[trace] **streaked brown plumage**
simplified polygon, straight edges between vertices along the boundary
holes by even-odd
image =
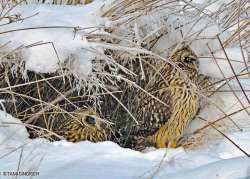
[[[199,104],[200,98],[198,94],[201,85],[206,84],[206,78],[198,73],[198,62],[197,57],[189,47],[184,47],[174,53],[170,60],[175,65],[167,63],[160,64],[158,74],[153,69],[144,64],[145,75],[147,79],[143,80],[137,80],[139,85],[149,93],[147,93],[134,88],[128,88],[127,85],[122,83],[121,88],[126,87],[125,91],[121,96],[117,96],[136,118],[139,124],[137,124],[132,120],[127,120],[128,113],[115,107],[117,104],[113,98],[104,98],[104,102],[102,112],[105,118],[107,113],[112,115],[118,112],[118,115],[114,115],[113,122],[117,124],[111,129],[115,132],[120,134],[113,137],[107,136],[107,128],[100,126],[99,115],[92,109],[76,111],[76,118],[80,120],[73,119],[69,120],[60,127],[61,133],[66,139],[73,142],[77,142],[83,140],[89,140],[95,142],[102,141],[110,139],[125,147],[141,150],[145,148],[148,144],[153,145],[158,148],[167,147],[176,147],[178,141],[183,135],[185,129],[196,114],[199,108]],[[88,124],[85,118],[90,115],[97,117],[94,123],[86,126],[82,123]],[[127,95],[130,99],[126,98]]]
[[[104,130],[103,123],[100,119],[99,115],[98,114],[94,109],[90,108],[84,109],[86,108],[80,109],[82,108],[75,110],[73,116],[74,114],[75,118],[70,117],[72,118],[66,120],[59,126],[56,132],[57,133],[62,136],[68,141],[73,142],[77,142],[85,140],[88,140],[94,142],[105,141],[107,138],[106,131]]]
[[[199,104],[200,98],[197,92],[200,90],[200,86],[206,84],[204,76],[198,74],[198,61],[197,57],[189,47],[183,47],[175,52],[171,58],[170,57],[171,64],[167,63],[162,64],[162,63],[157,64],[156,59],[149,59],[147,63],[151,63],[151,66],[155,65],[158,72],[157,74],[149,65],[144,65],[144,72],[147,78],[141,85],[148,93],[141,91],[134,96],[136,102],[132,103],[132,112],[140,124],[133,123],[129,129],[128,127],[129,132],[124,134],[131,136],[127,139],[128,146],[137,150],[142,150],[148,145],[153,145],[158,148],[167,147],[176,147],[178,141],[183,135],[185,129],[196,114],[199,108]],[[132,93],[130,89],[128,93]]]
[[[151,88],[149,91],[167,105],[161,104],[153,98],[149,104],[147,101],[142,103],[142,109],[141,116],[148,118],[144,120],[150,129],[152,125],[158,128],[155,133],[146,136],[146,141],[154,145],[158,148],[171,147],[176,147],[178,141],[183,135],[184,131],[190,122],[196,114],[199,108],[198,81],[199,83],[198,66],[198,62],[197,57],[189,47],[182,47],[184,48],[177,50],[171,58],[171,61],[174,62],[177,68],[170,64],[165,65],[160,72],[163,78],[159,78],[155,80],[150,84]]]
[[[129,86],[126,82],[121,82],[119,86],[123,93],[116,96],[137,120],[138,124],[135,123],[124,109],[112,98],[105,100],[103,113],[111,113],[112,122],[116,123],[115,131],[119,131],[119,135],[116,136],[120,145],[138,150],[142,150],[148,145],[153,145],[158,148],[165,147],[174,147],[177,145],[177,141],[182,137],[185,129],[196,114],[199,108],[200,97],[199,97],[198,93],[203,86],[207,83],[206,77],[198,74],[198,66],[199,66],[197,57],[189,47],[183,47],[175,52],[170,59],[171,64],[162,61],[153,57],[140,55],[141,63],[145,76],[142,80],[141,69],[138,59],[132,60],[127,64],[125,66],[136,74],[140,74],[135,78],[131,78],[130,81],[136,81],[137,84],[146,91],[139,90],[137,87]],[[118,57],[114,57],[120,64],[124,63],[124,59]],[[105,106],[109,106],[113,111],[108,111],[109,109]]]

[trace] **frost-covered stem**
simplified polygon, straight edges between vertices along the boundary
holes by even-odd
[[[70,29],[75,30],[73,29],[79,28],[81,30],[85,30],[95,28],[104,28],[101,26],[85,27],[85,28],[80,27],[68,26],[39,26],[37,27],[33,27],[23,28],[10,30],[6,31],[0,32],[0,35],[3,34],[14,32],[19,31],[31,30],[44,29]]]
[[[45,106],[47,107],[43,108],[39,111],[26,121],[26,123],[30,123],[42,115],[45,111],[49,110],[52,106]],[[72,93],[75,89],[72,89],[68,91],[64,93],[65,94],[58,97],[54,100],[51,102],[49,103],[52,105],[56,104],[57,103],[66,98],[66,96]]]
[[[36,83],[45,81],[55,79],[62,78],[62,75],[58,76],[55,76],[44,79],[41,79],[36,81],[26,82],[27,83],[18,84],[13,86],[9,86],[4,88],[0,88],[0,91],[10,90],[10,89],[24,86],[29,85]]]
[[[218,68],[222,76],[225,80],[225,81],[233,94],[236,98],[242,107],[244,108],[244,105],[239,98],[229,83],[229,82],[226,78],[223,72],[216,59],[211,49],[207,43],[207,45],[209,50],[212,56],[214,61]],[[250,118],[250,112],[249,114],[248,110],[245,110],[246,112],[249,116]]]
[[[247,63],[247,61],[244,54],[243,49],[241,38],[240,24],[240,20],[241,8],[239,8],[237,22],[238,32],[239,30],[238,36],[240,48],[242,57],[244,61],[245,66],[249,76],[250,78],[250,73]],[[240,5],[241,7],[242,0],[240,0]]]
[[[241,112],[246,109],[249,108],[250,108],[250,106],[249,106],[242,108],[229,114],[222,117],[212,122],[209,123],[214,124],[215,124],[220,121],[224,119],[234,115]],[[196,134],[210,126],[209,124],[207,125],[206,125],[200,128],[193,132],[193,134]]]
[[[230,76],[232,77],[228,77],[217,81],[208,86],[208,87],[212,86],[216,86],[215,85],[227,80],[229,81],[227,82],[229,82],[235,78],[235,76]],[[210,97],[211,96],[216,92],[227,91],[225,90],[220,90],[220,91],[218,90],[227,84],[225,81],[224,83],[217,88],[215,89],[217,90],[212,91],[212,93],[208,96]],[[249,73],[245,73],[241,74],[236,75],[239,77],[247,75]],[[239,91],[241,92],[241,90],[232,90],[236,92]],[[246,90],[244,91],[248,91],[250,90]]]
[[[249,154],[238,145],[231,139],[225,134],[214,126],[213,124],[206,120],[200,117],[198,117],[202,120],[208,122],[210,126],[218,132],[223,136],[229,141],[242,152],[248,157],[250,158],[250,154]]]
[[[236,73],[233,67],[231,62],[230,61],[223,45],[219,36],[218,34],[217,37],[217,38],[219,42],[224,53],[227,60],[234,75],[242,91],[245,96],[245,97],[249,104],[250,104],[250,101],[242,86],[242,85],[239,80],[237,75],[236,74]]]
[[[3,17],[4,18],[10,19],[9,20],[9,22],[5,23],[0,25],[0,27],[3,26],[13,23],[20,22],[18,21],[23,21],[27,19],[35,16],[39,14],[40,13],[36,13],[27,17],[22,18],[20,17],[14,17],[16,16],[12,17],[13,16]]]

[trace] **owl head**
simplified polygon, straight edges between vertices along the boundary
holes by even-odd
[[[66,139],[70,141],[76,142],[80,141],[87,140],[94,142],[106,141],[107,137],[107,126],[100,117],[98,113],[92,108],[80,108],[74,111],[74,116],[77,118],[67,124],[67,128],[70,128],[70,132],[66,135]]]
[[[199,64],[198,57],[196,55],[189,46],[185,46],[180,49],[179,49],[173,54],[172,58],[171,58],[174,63],[185,72],[188,73],[196,73],[198,72]]]

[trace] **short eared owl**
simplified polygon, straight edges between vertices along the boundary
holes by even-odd
[[[170,59],[171,63],[167,63],[160,67],[159,73],[152,79],[151,78],[146,86],[147,92],[154,96],[155,98],[144,92],[138,95],[138,99],[137,119],[143,119],[141,124],[140,124],[135,127],[133,147],[141,149],[141,145],[151,144],[158,148],[171,147],[176,147],[178,141],[183,135],[184,131],[199,109],[199,105],[198,84],[201,77],[198,73],[198,61],[197,57],[189,47],[183,47],[175,52]],[[142,138],[143,143],[140,144]]]
[[[174,68],[172,65],[168,64],[164,67],[162,74],[164,78],[164,80],[157,81],[158,89],[157,96],[169,105],[169,107],[165,109],[171,111],[169,116],[164,115],[164,106],[160,111],[159,118],[163,117],[168,118],[166,123],[164,123],[156,133],[146,138],[151,143],[155,144],[157,148],[168,147],[176,147],[178,141],[182,136],[184,131],[197,112],[199,107],[198,82],[199,84],[198,67],[198,61],[197,57],[190,48],[185,47],[175,52],[175,53],[170,60],[176,64],[177,68]],[[153,111],[154,116],[155,115],[155,111]]]

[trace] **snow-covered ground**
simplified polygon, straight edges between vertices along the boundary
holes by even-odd
[[[156,150],[149,149],[143,153],[123,148],[112,142],[92,143],[86,141],[74,144],[65,141],[55,142],[50,142],[44,139],[29,140],[27,131],[20,121],[1,111],[0,116],[0,179],[6,177],[4,172],[13,172],[17,171],[24,172],[39,172],[39,176],[33,178],[107,178],[111,179],[124,178],[202,178],[243,178],[250,177],[250,159],[227,139],[223,138],[219,133],[210,128],[194,136],[194,144],[187,148],[167,149]],[[104,0],[97,0],[86,6],[59,6],[35,4],[15,7],[11,14],[21,14],[22,18],[30,17],[8,25],[0,25],[0,44],[5,44],[9,42],[6,46],[0,48],[0,52],[9,52],[21,46],[22,57],[26,64],[26,68],[38,72],[53,72],[58,69],[61,62],[66,60],[74,55],[72,69],[83,76],[91,74],[91,60],[97,55],[90,50],[97,47],[90,43],[84,38],[87,33],[97,30],[106,24],[113,25],[105,18],[101,18],[97,11],[103,6]],[[225,57],[225,53],[214,40],[204,40],[204,37],[213,37],[222,30],[216,24],[212,23],[207,27],[207,21],[200,21],[196,27],[195,32],[205,28],[207,31],[201,32],[202,38],[191,44],[192,49],[200,56],[200,69],[201,73],[217,78],[229,77],[234,75]],[[206,105],[201,111],[199,115],[209,121],[214,121],[224,116],[221,110],[229,114],[249,105],[242,91],[236,94],[243,104],[239,104],[238,100],[231,92],[217,92],[210,100],[210,105]],[[243,131],[239,131],[227,118],[217,125],[224,125],[224,133],[246,152],[250,154],[250,123],[248,114],[244,111],[231,116],[234,121]],[[247,53],[240,50],[239,45],[225,49],[226,53],[234,68],[235,73],[239,73],[245,66],[243,57],[247,58]],[[171,31],[168,36],[163,37],[155,46],[154,52],[161,51],[162,43],[167,41],[169,46],[182,38],[180,34],[176,36],[176,31]],[[187,131],[187,135],[206,123],[196,118]],[[223,73],[221,73],[208,50],[207,43],[211,45]],[[226,1],[221,1],[217,3],[213,3],[207,8],[211,13]],[[246,91],[250,90],[250,79],[239,79]],[[230,82],[232,89],[241,90],[236,79]],[[32,30],[25,30],[9,33],[1,33],[6,31],[33,27],[37,28]],[[144,26],[139,23],[147,23],[153,19],[146,17],[138,20],[138,25]],[[176,17],[170,17],[170,24],[176,21]],[[8,23],[7,19],[0,21],[1,24]],[[188,37],[187,29],[183,33]],[[220,90],[229,90],[227,86]],[[198,4],[205,1],[197,0]],[[53,42],[54,49],[50,42]]]
[[[200,150],[186,151],[183,148],[171,149],[152,150],[144,153],[122,148],[116,144],[111,142],[93,143],[86,141],[74,144],[65,141],[53,142],[49,142],[43,139],[36,139],[34,140],[28,139],[28,135],[24,128],[17,119],[12,118],[1,111],[1,122],[5,127],[1,129],[0,162],[0,168],[1,174],[0,178],[5,178],[4,172],[39,172],[39,175],[34,178],[92,178],[107,178],[111,179],[124,178],[180,178],[198,178],[196,179],[213,178],[243,178],[250,175],[250,159],[230,143],[224,139],[214,143],[212,147]],[[238,132],[228,136],[246,151],[250,153],[250,132]]]

